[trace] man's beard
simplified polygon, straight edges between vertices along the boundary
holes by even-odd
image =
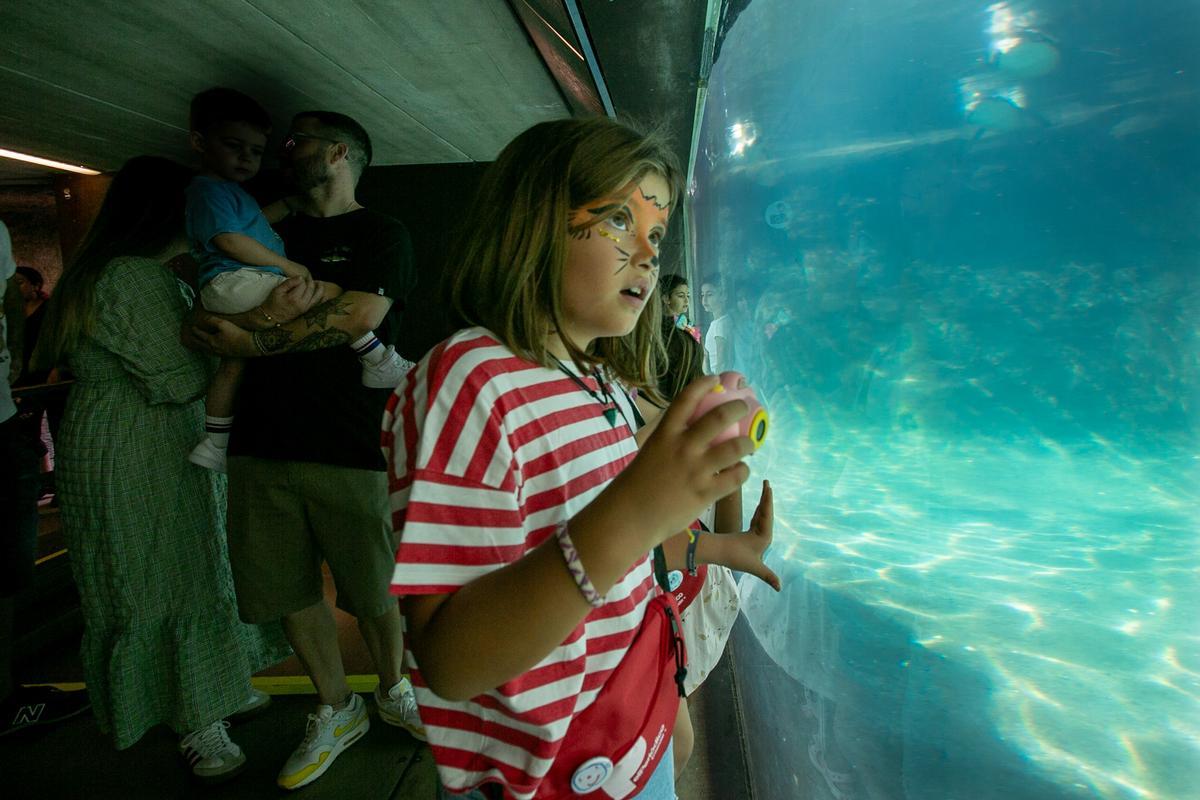
[[[298,192],[306,192],[330,181],[333,176],[332,169],[321,158],[308,158],[291,164],[289,180],[293,189]]]

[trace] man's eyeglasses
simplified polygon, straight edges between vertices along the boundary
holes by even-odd
[[[295,131],[289,134],[282,144],[283,152],[291,152],[302,140],[318,140],[333,143],[340,143],[339,140],[321,136]]]

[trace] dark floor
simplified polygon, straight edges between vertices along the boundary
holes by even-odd
[[[7,798],[180,798],[335,797],[345,800],[433,800],[437,776],[428,750],[402,730],[386,725],[373,716],[370,732],[342,755],[321,779],[292,794],[276,788],[275,774],[303,736],[307,714],[314,710],[316,698],[294,657],[256,676],[255,685],[273,695],[273,703],[261,716],[230,729],[230,736],[248,754],[245,771],[232,781],[213,787],[195,785],[177,752],[177,737],[164,727],[156,728],[130,749],[116,752],[88,714],[47,729],[0,738],[0,796]],[[80,622],[69,574],[68,555],[62,549],[57,510],[43,507],[36,595],[26,601],[25,629],[18,632],[18,645],[31,655],[19,663],[19,678],[25,682],[56,683],[71,689],[83,683],[82,667],[78,659]],[[681,800],[744,800],[748,797],[730,657],[726,657],[691,701],[696,740],[693,757],[676,790]],[[376,682],[367,652],[352,618],[338,611],[339,638],[353,690],[369,693]],[[327,595],[333,589],[327,575]]]
[[[241,798],[282,797],[285,793],[274,785],[278,770],[304,734],[306,715],[313,710],[314,697],[296,695],[276,697],[264,714],[229,730],[231,737],[248,755],[244,773],[220,786],[204,787],[193,782],[177,751],[177,738],[165,728],[156,728],[131,749],[117,752],[88,714],[46,730],[8,736],[0,748],[0,770],[5,798]],[[286,795],[300,800],[322,798],[361,798],[365,800],[434,800],[436,775],[427,749],[404,732],[373,719],[368,735],[343,753],[324,776],[308,786]]]
[[[255,685],[273,695],[273,703],[263,714],[230,730],[231,737],[248,755],[244,773],[226,784],[207,787],[194,783],[177,751],[177,736],[163,726],[153,730],[131,749],[116,752],[89,713],[48,729],[10,735],[0,741],[0,796],[6,798],[233,798],[283,797],[286,793],[275,786],[276,773],[304,734],[307,714],[314,710],[316,699],[294,656],[255,677]],[[83,673],[78,653],[81,625],[69,569],[69,555],[64,551],[57,509],[49,505],[41,507],[37,574],[33,592],[18,605],[18,646],[26,656],[18,661],[18,678],[29,683],[54,683],[68,689],[83,685]],[[305,798],[337,797],[352,800],[433,800],[437,778],[428,750],[403,731],[373,719],[368,735],[345,752],[319,781],[286,796]],[[351,616],[337,612],[339,637],[354,690],[371,692],[377,682],[365,647]]]

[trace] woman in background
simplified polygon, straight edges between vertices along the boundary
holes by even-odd
[[[115,177],[85,244],[61,278],[49,308],[37,359],[46,366],[67,365],[76,376],[60,435],[59,486],[64,532],[86,622],[81,656],[97,722],[120,750],[135,744],[149,728],[164,722],[181,736],[180,751],[198,779],[215,782],[230,778],[244,766],[245,756],[227,735],[225,717],[261,709],[270,699],[250,687],[249,675],[288,656],[281,630],[242,624],[238,618],[224,535],[225,479],[182,458],[204,431],[203,399],[212,366],[206,358],[183,348],[178,335],[190,301],[166,264],[189,249],[184,236],[184,191],[192,173],[165,158],[140,157],[129,161]]]
[[[679,322],[682,315],[683,326],[688,324],[687,315],[689,307],[689,287],[685,277],[678,274],[669,274],[660,279],[660,288],[664,311],[664,315],[674,322]]]
[[[706,357],[706,373],[718,375],[722,372],[733,369],[733,323],[728,313],[726,292],[720,284],[714,281],[705,281],[701,288],[701,304],[712,317],[704,339],[704,346]]]
[[[669,339],[671,330],[677,328],[687,332],[699,343],[700,337],[698,328],[689,321],[688,314],[690,298],[689,286],[685,277],[677,274],[663,276],[659,281],[659,287],[663,308],[663,319],[662,334],[664,343]]]

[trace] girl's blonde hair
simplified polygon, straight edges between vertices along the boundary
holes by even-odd
[[[613,195],[652,171],[664,177],[670,188],[672,211],[678,213],[683,181],[677,160],[660,134],[641,132],[603,116],[539,123],[514,139],[487,170],[466,219],[468,229],[447,268],[445,287],[448,303],[463,323],[486,327],[517,355],[548,367],[553,365],[545,344],[548,332],[563,330],[562,287],[568,252],[568,224],[571,212],[596,199]],[[577,367],[589,370],[600,364],[625,383],[657,397],[657,379],[663,357],[661,334],[661,299],[653,292],[632,332],[624,337],[599,338],[587,352],[564,335],[564,343]]]

